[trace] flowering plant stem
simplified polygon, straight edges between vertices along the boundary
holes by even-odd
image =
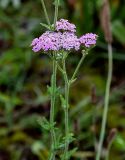
[[[56,0],[55,3],[55,9],[54,22],[54,27],[55,27],[57,20],[58,16],[58,12],[59,0]]]
[[[77,74],[80,67],[83,61],[84,60],[87,53],[87,51],[85,54],[85,50],[82,54],[82,56],[78,64],[72,77],[70,81],[72,82],[75,78],[76,74]]]
[[[52,56],[53,66],[53,71],[51,79],[51,101],[50,116],[50,121],[51,127],[50,131],[51,135],[51,152],[49,158],[49,160],[55,160],[55,155],[56,153],[55,154],[56,143],[57,145],[56,140],[55,125],[54,127],[55,123],[54,118],[55,109],[56,95],[56,83],[57,67],[57,63],[55,55],[55,52],[53,52],[53,58]],[[42,5],[44,12],[46,20],[49,26],[51,26],[51,25],[48,14],[46,8],[44,1],[45,0],[41,0]],[[55,3],[55,8],[54,23],[54,29],[55,27],[58,16],[58,6],[59,0],[56,0]]]
[[[57,67],[57,63],[54,56],[55,56],[53,53],[53,71],[51,81],[51,87],[52,91],[51,96],[51,104],[50,113],[50,117],[51,131],[50,129],[51,134],[51,138],[52,142],[51,147],[51,151],[49,160],[55,160],[55,153],[56,141],[56,137],[54,125],[55,122],[54,121],[55,105],[56,97],[56,81]]]
[[[96,157],[96,160],[100,160],[101,156],[102,147],[103,145],[104,139],[106,128],[107,117],[108,111],[109,101],[110,89],[112,77],[113,64],[112,55],[112,48],[111,44],[108,44],[108,74],[106,86],[105,97],[104,104],[104,108],[102,120],[101,130],[99,142],[98,149]]]
[[[77,66],[71,79],[69,80],[67,75],[66,64],[65,59],[66,61],[67,54],[65,57],[65,54],[63,60],[62,58],[63,69],[62,71],[64,79],[65,85],[65,105],[64,109],[65,121],[65,146],[64,151],[63,160],[67,160],[69,159],[68,155],[69,143],[69,95],[70,87],[73,82],[76,75],[84,59],[86,54],[84,52]]]
[[[41,0],[42,5],[44,12],[46,20],[49,26],[51,25],[50,22],[47,11],[45,5],[44,0]]]
[[[64,155],[64,159],[67,160],[67,157],[69,145],[69,141],[68,137],[69,133],[69,115],[68,111],[69,107],[69,89],[70,87],[68,78],[66,68],[65,59],[63,59],[62,63],[63,61],[63,74],[64,72],[63,76],[64,74],[65,88],[65,105],[64,109],[65,121],[65,144]]]

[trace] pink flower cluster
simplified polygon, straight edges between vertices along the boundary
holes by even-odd
[[[65,50],[69,51],[73,49],[77,51],[78,50],[79,50],[81,46],[83,46],[87,48],[89,48],[94,45],[96,44],[97,36],[97,35],[92,33],[88,33],[79,38],[75,35],[76,30],[76,26],[75,25],[68,22],[68,20],[61,19],[61,20],[56,22],[56,26],[55,31],[47,31],[40,36],[39,38],[35,38],[32,42],[31,45],[33,48],[32,50],[35,52],[37,52],[41,50],[45,52],[50,51],[54,51]]]
[[[80,46],[80,43],[76,35],[75,35],[71,32],[55,32],[47,31],[38,38],[36,38],[32,41],[31,46],[33,46],[33,50],[34,52],[38,52],[38,51],[42,50],[46,52],[47,51],[58,51],[63,49],[66,50],[70,51],[72,49],[79,50]]]
[[[88,33],[84,35],[79,38],[80,43],[84,45],[86,46],[84,47],[90,48],[91,46],[96,44],[97,36],[97,35],[92,33]]]
[[[74,32],[72,33],[76,32],[76,26],[73,24],[68,22],[68,20],[62,19],[60,19],[60,20],[56,22],[56,31],[60,31],[60,30],[65,31]]]

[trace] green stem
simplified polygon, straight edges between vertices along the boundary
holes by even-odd
[[[69,142],[69,137],[68,139],[69,135],[69,94],[71,82],[73,81],[82,63],[85,57],[86,53],[83,53],[83,54],[78,64],[72,77],[70,81],[68,79],[66,68],[66,64],[65,60],[67,56],[67,55],[68,54],[64,55],[63,61],[62,59],[63,69],[62,69],[59,67],[62,73],[63,73],[65,84],[65,101],[66,105],[64,109],[65,119],[65,143],[64,154],[63,158],[64,160],[68,160],[68,156]]]
[[[58,20],[58,12],[59,0],[57,0],[55,1],[56,5],[55,3],[55,9],[54,22],[54,27],[55,29],[57,18]]]
[[[69,110],[69,89],[70,87],[68,79],[67,74],[65,63],[65,59],[63,59],[63,68],[64,74],[65,88],[65,97],[66,105],[64,109],[65,119],[65,141],[64,156],[64,160],[68,160],[68,155],[69,141],[68,137],[69,135],[69,112],[68,114]]]
[[[108,44],[108,74],[106,88],[105,95],[104,108],[102,121],[101,130],[99,142],[97,154],[96,156],[96,160],[100,160],[101,156],[102,146],[103,146],[104,138],[106,130],[107,115],[108,113],[109,99],[110,93],[110,89],[112,77],[113,64],[112,55],[112,48],[111,44]]]
[[[52,82],[51,87],[52,87],[51,102],[50,117],[50,125],[51,123],[53,127],[51,129],[51,137],[52,141],[51,148],[51,153],[49,159],[50,160],[55,160],[55,156],[56,152],[55,154],[56,143],[57,145],[56,141],[56,137],[55,130],[53,124],[54,126],[54,117],[55,109],[56,93],[56,83],[57,67],[57,63],[55,59],[55,52],[53,55],[53,69]],[[55,9],[54,24],[54,28],[57,20],[58,14],[58,0],[57,0],[55,5]],[[45,7],[44,2],[45,1],[41,0],[44,10],[44,14],[45,13],[48,24],[50,25],[50,23],[47,12]]]
[[[72,77],[71,78],[70,82],[72,82],[75,78],[82,63],[85,58],[86,54],[87,53],[83,53],[81,58],[74,72]]]
[[[51,82],[52,80],[51,85],[52,90],[51,97],[51,102],[50,117],[50,123],[52,127],[50,131],[51,133],[51,142],[52,140],[51,148],[51,152],[49,160],[55,160],[55,154],[56,140],[56,136],[54,126],[54,119],[55,107],[56,93],[56,81],[57,67],[57,63],[55,59],[53,57],[53,71],[52,78]]]
[[[47,11],[45,5],[44,0],[41,0],[42,5],[44,12],[46,20],[49,26],[51,25]]]

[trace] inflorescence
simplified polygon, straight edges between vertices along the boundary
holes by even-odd
[[[78,51],[82,46],[86,48],[89,48],[95,45],[96,44],[97,36],[97,35],[92,33],[88,33],[84,35],[79,38],[77,37],[75,33],[76,31],[76,26],[73,24],[68,22],[68,20],[62,19],[56,22],[55,31],[47,31],[40,36],[39,38],[36,38],[32,41],[31,46],[34,48],[32,49],[34,52],[45,51],[43,52],[52,51],[58,51],[63,50],[70,51],[74,49],[74,50]]]

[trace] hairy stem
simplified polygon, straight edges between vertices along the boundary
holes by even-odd
[[[47,11],[45,5],[44,0],[41,0],[42,5],[44,12],[46,20],[49,26],[51,25]]]
[[[63,68],[64,74],[63,72],[65,84],[65,104],[66,102],[64,110],[65,118],[65,141],[64,156],[64,160],[68,160],[68,156],[67,153],[68,155],[69,141],[68,137],[69,133],[69,112],[68,114],[69,110],[69,88],[70,88],[68,79],[67,74],[65,63],[65,59],[63,59]]]
[[[85,59],[86,53],[83,53],[81,58],[73,74],[73,76],[72,76],[70,81],[72,82],[76,76],[81,65],[84,59]]]
[[[64,160],[68,160],[69,159],[68,157],[69,141],[69,95],[70,87],[71,83],[69,82],[72,82],[74,79],[84,59],[86,54],[84,52],[76,68],[72,77],[70,81],[68,79],[66,68],[65,57],[62,62],[63,64],[63,73],[65,84],[65,104],[66,102],[64,110],[65,118],[65,141],[64,156]]]
[[[57,67],[57,63],[55,59],[53,59],[53,72],[51,82],[52,93],[51,94],[51,101],[50,116],[50,122],[51,126],[52,126],[50,131],[51,133],[51,142],[52,140],[51,144],[52,142],[51,147],[51,152],[49,160],[55,160],[55,154],[56,140],[56,136],[54,126],[54,118],[55,108],[56,94],[56,81]]]
[[[108,113],[109,99],[110,93],[110,89],[112,77],[113,64],[112,55],[112,48],[111,44],[108,44],[108,74],[106,86],[105,96],[104,105],[103,117],[102,118],[101,130],[99,142],[98,149],[96,157],[96,160],[100,160],[101,156],[102,146],[103,146],[104,138],[106,130],[107,115]]]

